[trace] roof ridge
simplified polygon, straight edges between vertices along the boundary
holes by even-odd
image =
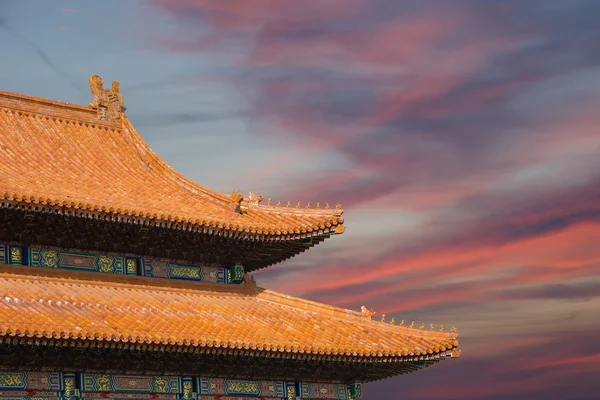
[[[227,207],[230,201],[230,197],[205,187],[189,179],[172,167],[157,154],[147,143],[141,136],[130,121],[125,114],[122,119],[124,127],[129,131],[136,142],[134,146],[143,151],[158,165],[164,167],[173,178],[176,178],[175,183],[180,184],[188,189],[196,190],[221,202],[224,207]]]
[[[257,208],[269,212],[286,213],[298,215],[308,215],[306,216],[315,215],[319,216],[321,215],[338,216],[343,214],[343,208],[337,208],[333,209],[329,208],[305,208],[295,207],[293,208],[288,206],[274,205],[253,204],[247,201],[249,199],[244,199],[247,203],[245,206],[250,209]],[[310,203],[308,203],[308,207],[310,207]]]
[[[420,337],[434,337],[455,339],[459,336],[453,332],[427,331],[378,321],[371,319],[372,314],[364,314],[360,311],[346,309],[293,296],[287,295],[266,289],[262,288],[258,288],[258,297],[264,300],[308,311],[323,313],[323,311],[328,311],[333,316],[342,319],[351,320],[368,325],[377,324],[378,327],[395,331],[404,330],[413,336]]]
[[[343,213],[343,209],[341,204],[336,204],[335,208],[331,208],[327,202],[324,208],[320,208],[320,202],[316,202],[315,208],[311,208],[311,204],[309,201],[304,208],[301,208],[301,202],[298,202],[294,208],[291,207],[291,201],[287,202],[286,206],[282,206],[280,199],[274,206],[272,203],[272,198],[268,198],[267,204],[260,204],[264,198],[261,194],[256,194],[250,191],[248,197],[243,197],[242,199],[241,206],[245,208],[258,208],[264,211],[270,211],[282,213],[287,213],[299,215],[322,215],[341,216]]]
[[[96,111],[88,106],[34,96],[8,91],[0,90],[0,107],[17,112],[23,112],[51,117],[55,119],[73,120],[73,121],[90,123],[94,125],[109,126],[112,128],[121,128],[121,124],[109,121],[102,121],[98,119]]]

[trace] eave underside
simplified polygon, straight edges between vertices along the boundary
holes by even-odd
[[[281,262],[298,254],[323,241],[327,236],[315,237],[304,240],[274,241],[234,237],[218,231],[194,231],[115,221],[108,219],[99,219],[80,217],[64,214],[35,211],[5,206],[0,208],[0,241],[11,241],[40,245],[123,253],[181,260],[195,263],[229,265],[242,264],[247,272],[260,269]]]
[[[100,348],[92,344],[79,342],[64,342],[49,340],[33,340],[31,344],[21,344],[29,341],[16,338],[3,338],[0,342],[0,370],[11,371],[29,371],[54,370],[121,374],[162,375],[200,375],[210,377],[238,379],[293,380],[335,383],[370,382],[419,370],[432,365],[439,361],[434,359],[421,361],[405,362],[364,361],[360,362],[329,360],[310,360],[287,357],[279,357],[228,355],[221,354],[218,350],[202,354],[191,352],[147,351],[115,348]]]

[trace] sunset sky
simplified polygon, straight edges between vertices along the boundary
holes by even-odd
[[[558,0],[301,0],[0,0],[0,89],[82,104],[92,101],[87,79],[92,74],[120,82],[128,116],[151,147],[172,166],[198,183],[224,193],[252,191],[285,203],[343,203],[346,232],[287,262],[254,274],[259,286],[358,311],[363,304],[391,320],[459,327],[462,358],[449,360],[424,371],[365,385],[365,400],[431,399],[592,400],[600,397],[600,1]]]

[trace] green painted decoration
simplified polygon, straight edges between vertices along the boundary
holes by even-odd
[[[133,257],[129,255],[39,246],[26,246],[16,243],[0,242],[0,264],[5,263],[15,265],[30,266],[53,269],[63,269],[113,274],[134,275],[150,277],[198,281],[207,283],[243,284],[244,269],[240,264],[229,268],[212,265],[195,265],[183,263],[177,261],[160,259],[149,257]]]

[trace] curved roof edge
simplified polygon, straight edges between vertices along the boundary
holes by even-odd
[[[104,88],[93,87],[93,76],[90,80],[94,101],[87,106],[73,104],[10,92],[0,91],[0,136],[5,138],[6,161],[0,168],[0,202],[2,206],[30,209],[109,220],[218,234],[255,240],[284,241],[328,236],[345,232],[342,206],[330,207],[303,208],[260,203],[263,197],[252,194],[245,198],[234,190],[230,196],[212,191],[186,178],[171,167],[148,146],[125,115],[121,95],[119,115],[109,113],[110,103],[102,115],[99,111],[114,92]],[[61,160],[57,156],[57,151],[68,147],[70,151]],[[53,159],[53,164],[42,164],[39,159]],[[70,179],[65,172],[73,173],[78,179]]]

